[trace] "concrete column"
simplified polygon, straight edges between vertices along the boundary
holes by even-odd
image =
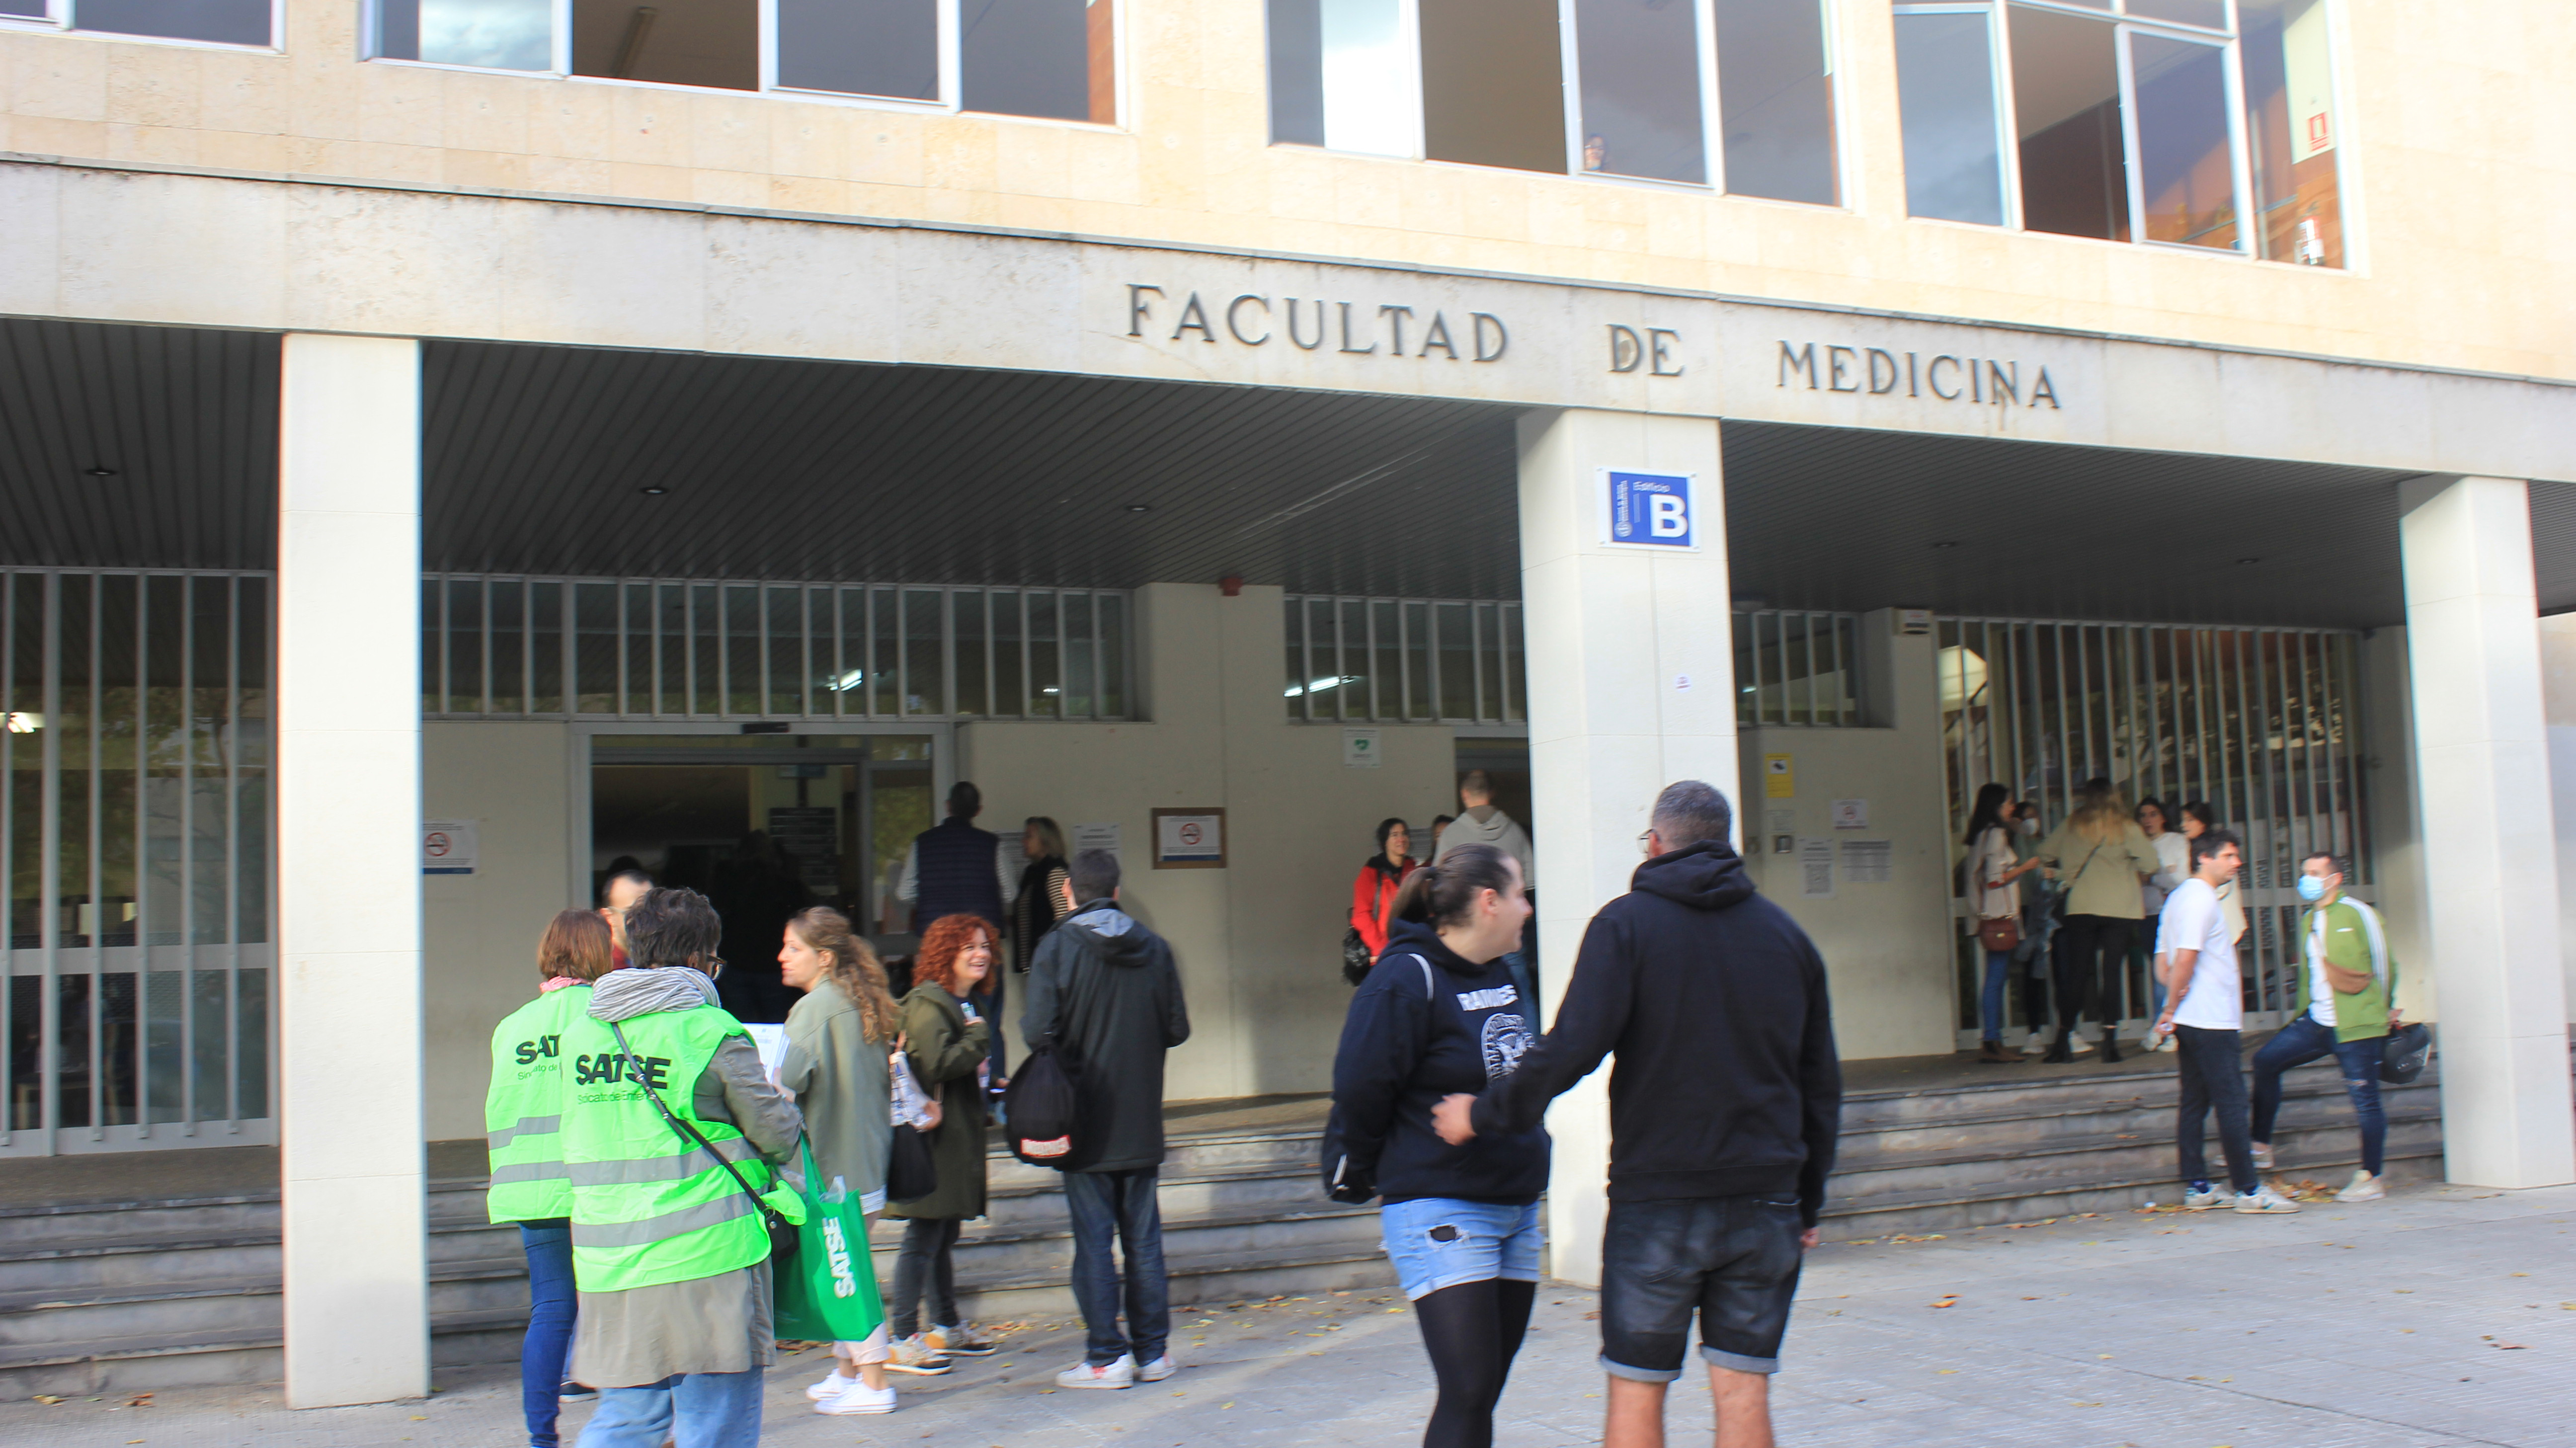
[[[1582,410],[1529,412],[1520,420],[1520,507],[1540,947],[1547,991],[1561,997],[1587,921],[1599,907],[1627,890],[1655,794],[1675,779],[1699,778],[1734,796],[1739,778],[1732,677],[1732,629],[1718,428],[1716,421]],[[1579,1283],[1598,1284],[1608,1143],[1607,1066],[1560,1099],[1548,1118],[1555,1144],[1549,1215],[1551,1274]],[[1697,551],[1610,547],[1602,541],[1600,468],[1696,474],[1691,510]]]
[[[2426,479],[2402,490],[2401,537],[2428,922],[2437,993],[2447,1176],[2451,1181],[2520,1188],[2576,1181],[2576,1112],[2571,1112],[2566,997],[2559,952],[2556,848],[2526,483],[2514,479]]]
[[[426,1395],[429,1380],[422,1069],[419,654],[419,350],[416,341],[291,334],[284,339],[280,466],[276,670],[280,1117],[284,1248],[284,1363],[288,1402],[297,1408],[357,1404]]]

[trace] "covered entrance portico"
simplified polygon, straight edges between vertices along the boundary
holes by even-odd
[[[629,295],[572,238],[600,207],[441,198],[443,209],[527,205],[509,250],[441,221],[441,262],[550,305],[497,313],[391,289],[359,311],[334,292],[263,291],[216,315],[94,314],[70,332],[185,321],[255,336],[281,378],[274,494],[262,459],[221,495],[261,525],[232,557],[174,557],[108,532],[97,552],[34,537],[7,560],[44,568],[233,567],[275,580],[277,1100],[285,1209],[285,1373],[299,1403],[365,1401],[426,1385],[428,1271],[384,1243],[420,1239],[424,1142],[472,1135],[489,1022],[526,991],[526,949],[547,912],[590,897],[601,739],[649,736],[928,737],[932,779],[975,778],[1005,833],[1026,813],[1117,828],[1140,907],[1180,945],[1200,1033],[1174,1064],[1174,1094],[1215,1098],[1319,1089],[1342,996],[1333,968],[1347,879],[1380,815],[1423,820],[1446,804],[1460,737],[1526,734],[1550,988],[1595,906],[1623,888],[1653,791],[1676,776],[1736,783],[1767,753],[1794,755],[1787,835],[1833,843],[1833,801],[1866,797],[1887,875],[1823,898],[1795,891],[1797,847],[1761,867],[1827,948],[1847,1052],[1884,1057],[1946,1050],[1957,1025],[1938,633],[1908,633],[1900,609],[1990,618],[2383,629],[2400,709],[2369,753],[2417,782],[2366,794],[2408,821],[2372,832],[2383,889],[2412,871],[2448,1044],[2453,1176],[2513,1186],[2572,1176],[2531,538],[2536,478],[2573,477],[2567,388],[1688,296],[1011,236],[659,211],[624,216],[656,256],[657,289]],[[323,233],[346,255],[419,256],[412,197],[202,179],[206,205],[317,207],[297,232],[242,230],[237,269],[280,276]],[[1286,654],[1290,596],[1463,609],[1467,688],[1450,703],[1444,623],[1425,636],[1426,676],[1403,657],[1332,666],[1332,727],[1317,727],[1311,633]],[[1801,640],[1850,638],[1851,712],[1766,715],[1759,636],[1737,643],[1737,610],[1851,617]],[[1586,1277],[1604,1143],[1597,1081],[1560,1107],[1555,1271]],[[1605,542],[1600,469],[1692,477],[1693,548],[1622,550]],[[33,456],[67,508],[101,507],[89,466],[155,485],[152,438],[105,423]],[[1232,839],[1224,871],[1151,871],[1154,809],[1224,809]],[[419,877],[423,820],[477,824],[474,874]],[[1521,618],[1485,703],[1482,609]],[[114,189],[65,168],[55,185],[113,213]],[[60,922],[35,930],[52,971],[78,946]],[[1741,791],[1747,834],[1783,806],[1760,786]],[[1347,763],[1344,730],[1377,731],[1374,769]]]

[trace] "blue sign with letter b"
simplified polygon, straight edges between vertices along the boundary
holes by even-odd
[[[1605,469],[1607,520],[1605,541],[1615,545],[1694,548],[1695,531],[1691,511],[1691,476],[1657,474]]]

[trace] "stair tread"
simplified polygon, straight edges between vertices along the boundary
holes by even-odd
[[[1836,1197],[1829,1188],[1823,1217],[1834,1218],[1886,1211],[2067,1195],[2083,1192],[2145,1186],[2176,1186],[2170,1171],[2159,1170],[2150,1174],[2086,1179],[2081,1181],[1998,1183],[1992,1191],[1963,1191],[1951,1188],[1925,1188],[1848,1197]],[[2392,1144],[2385,1157],[2389,1161],[2435,1159],[2442,1155],[2439,1144],[2406,1150]],[[2357,1151],[2351,1157],[2276,1168],[2272,1174],[2338,1169],[2358,1161]]]
[[[1372,1216],[1377,1212],[1376,1206],[1335,1203],[1318,1197],[1310,1203],[1257,1205],[1205,1214],[1165,1215],[1161,1221],[1168,1252],[1173,1238],[1199,1228],[1223,1228]],[[1070,1223],[1049,1223],[1042,1227],[1014,1228],[979,1233],[970,1228],[958,1241],[961,1248],[983,1243],[1001,1244],[1071,1237]],[[900,1237],[870,1237],[871,1250],[888,1254],[899,1249]],[[889,1224],[903,1219],[886,1219]]]
[[[19,1347],[0,1345],[0,1370],[77,1363],[85,1361],[173,1356],[214,1351],[236,1351],[283,1347],[282,1329],[264,1326],[215,1329],[174,1334],[127,1334]],[[461,1332],[524,1327],[527,1313],[505,1309],[473,1309],[457,1311],[434,1311],[429,1315],[432,1336]]]
[[[1198,1276],[1224,1271],[1311,1268],[1383,1258],[1381,1247],[1372,1246],[1364,1252],[1346,1248],[1329,1251],[1183,1254],[1166,1252],[1167,1274],[1173,1277]],[[956,1279],[960,1290],[981,1293],[1067,1287],[1069,1281],[1061,1269],[1043,1275],[981,1276],[961,1261]]]
[[[1885,1150],[1855,1155],[1837,1152],[1834,1176],[1841,1177],[1848,1169],[1855,1173],[1967,1164],[2004,1159],[2019,1160],[2048,1156],[2075,1155],[2098,1151],[2145,1146],[2171,1141],[2168,1133],[2083,1133],[2032,1143],[1972,1145],[1935,1150]],[[2389,1125],[2441,1120],[2438,1108],[2388,1111]],[[2280,1124],[2282,1134],[2353,1130],[2350,1121],[2310,1125]]]

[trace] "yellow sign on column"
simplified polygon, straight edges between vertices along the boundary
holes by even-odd
[[[1764,781],[1766,799],[1786,799],[1795,797],[1793,755],[1786,753],[1769,753],[1764,756]]]

